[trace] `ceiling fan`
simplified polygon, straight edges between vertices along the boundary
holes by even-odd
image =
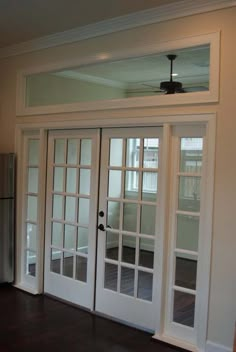
[[[160,83],[160,90],[165,92],[166,94],[185,93],[185,91],[182,87],[182,83],[177,81],[173,81],[173,61],[176,59],[177,55],[171,54],[170,54],[166,56],[170,62],[170,80],[168,81],[164,81]]]
[[[182,83],[177,81],[173,81],[173,62],[177,57],[177,55],[173,54],[168,54],[166,56],[170,62],[170,77],[169,81],[162,81],[160,84],[160,88],[158,89],[151,85],[142,83],[144,84],[141,85],[151,88],[153,93],[162,93],[169,94],[182,93],[198,91],[203,91],[207,90],[207,88],[203,86],[197,86],[185,88],[182,87]],[[146,93],[149,91],[147,90],[142,91],[138,89],[137,89],[136,92],[139,93]],[[135,91],[132,92],[135,93]]]

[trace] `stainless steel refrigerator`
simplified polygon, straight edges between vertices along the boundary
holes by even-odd
[[[14,281],[14,234],[15,192],[15,154],[0,154],[0,283],[10,283]]]

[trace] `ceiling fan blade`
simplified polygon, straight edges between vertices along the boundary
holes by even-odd
[[[131,94],[140,93],[163,93],[163,91],[155,90],[157,89],[153,90],[147,90],[149,89],[145,90],[141,90],[137,89],[138,90],[128,90],[128,93],[133,93]]]
[[[207,87],[203,86],[193,86],[191,87],[184,87],[185,92],[193,92],[204,91],[208,91],[209,89]]]

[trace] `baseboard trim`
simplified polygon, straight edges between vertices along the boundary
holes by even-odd
[[[211,341],[207,341],[206,346],[206,350],[204,351],[209,352],[232,352],[232,348],[230,348],[220,344],[214,343]]]

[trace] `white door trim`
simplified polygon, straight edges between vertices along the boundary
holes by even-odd
[[[32,287],[28,287],[24,281],[21,274],[21,258],[22,218],[22,200],[23,196],[21,188],[22,180],[21,162],[23,155],[23,133],[26,131],[41,131],[41,137],[50,129],[94,128],[101,127],[163,126],[164,128],[164,135],[163,144],[168,144],[171,127],[176,124],[187,125],[202,123],[206,125],[207,130],[208,148],[208,154],[206,206],[206,214],[205,218],[206,230],[209,235],[206,251],[210,254],[206,259],[207,273],[205,276],[204,303],[202,311],[202,323],[199,331],[198,346],[205,346],[206,342],[208,315],[208,304],[210,285],[210,277],[209,279],[210,267],[211,237],[212,227],[213,205],[214,175],[215,134],[216,132],[216,113],[164,115],[153,114],[148,116],[141,112],[142,116],[137,117],[137,111],[132,111],[124,113],[120,112],[119,118],[113,110],[108,118],[103,118],[100,113],[98,119],[82,117],[78,114],[70,115],[66,114],[58,115],[48,121],[45,116],[35,116],[34,121],[27,117],[17,124],[16,129],[16,147],[15,151],[18,157],[18,165],[20,166],[17,183],[18,187],[17,200],[17,224],[16,228],[17,240],[17,267],[16,286],[17,286],[31,293],[40,293],[43,291],[42,280],[39,279]],[[161,320],[156,326],[160,329],[155,333],[155,338],[164,340],[171,343],[162,333],[162,327],[163,323]],[[162,226],[165,233],[166,231],[166,219],[163,219]],[[39,197],[43,197],[43,185],[40,189]],[[182,341],[180,347],[186,347]],[[39,256],[43,255],[41,247]],[[169,165],[165,165],[165,169],[168,170]],[[161,304],[164,304],[164,300],[162,300]],[[42,157],[42,163],[45,162]],[[44,149],[41,149],[42,154]],[[203,352],[205,347],[202,347]]]

